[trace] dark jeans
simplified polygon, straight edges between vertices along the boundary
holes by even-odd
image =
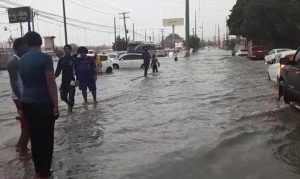
[[[61,100],[67,103],[68,105],[68,106],[72,107],[74,106],[74,102],[75,90],[76,92],[75,86],[71,86],[70,84],[62,84],[60,88],[60,90]]]
[[[152,67],[153,71],[153,73],[158,73],[158,66],[157,65],[153,65]]]
[[[31,143],[32,157],[34,164],[35,168],[35,172],[41,177],[47,177],[51,176],[51,172],[50,172],[52,160],[53,151],[54,135],[54,129],[55,121],[53,118],[53,108],[51,104],[47,103],[22,103],[22,108],[29,125],[29,130]]]
[[[148,76],[147,75],[149,68],[150,64],[149,63],[145,63],[144,66],[144,76]]]

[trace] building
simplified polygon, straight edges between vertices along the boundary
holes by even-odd
[[[173,39],[173,35],[171,34],[165,38],[164,43],[164,47],[167,48],[174,48]],[[175,44],[183,44],[184,42],[183,38],[182,38],[177,34],[174,35],[175,39]]]

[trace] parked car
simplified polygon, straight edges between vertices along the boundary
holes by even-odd
[[[113,71],[113,64],[110,59],[109,55],[103,54],[98,54],[100,58],[102,65],[101,72],[112,73]]]
[[[279,96],[280,102],[283,102],[288,104],[292,102],[296,102],[298,105],[300,102],[300,50],[298,50],[291,60],[289,57],[283,58],[280,59],[280,65],[282,65],[279,81]]]
[[[266,64],[271,61],[275,59],[276,56],[280,53],[285,51],[289,51],[292,49],[273,49],[273,51],[272,49],[266,57],[265,55],[265,62]]]
[[[260,59],[264,59],[268,52],[266,48],[267,47],[261,46],[254,46],[250,48],[248,52],[248,58],[253,59],[259,60]]]
[[[275,56],[273,60],[271,61],[267,61],[267,65],[268,64],[270,65],[268,69],[268,76],[269,80],[270,80],[276,83],[277,84],[279,84],[279,80],[278,82],[280,75],[281,67],[284,67],[280,65],[280,59],[287,58],[291,58],[295,55],[296,51],[297,50],[289,50],[291,51],[287,51],[281,52]]]
[[[102,70],[99,72],[112,73],[113,71],[113,65],[110,59],[109,60],[109,56],[105,54],[97,54],[99,57],[101,61],[102,67],[100,70]],[[95,57],[95,55],[93,54],[89,54],[87,55],[91,57],[95,60],[96,60]]]
[[[113,62],[113,66],[117,69],[122,68],[143,68],[143,61],[142,54],[136,53],[130,53],[128,54],[124,54],[120,56],[118,60],[114,63]]]
[[[157,50],[156,53],[157,57],[167,57],[168,56],[168,52],[165,50]]]
[[[239,51],[235,53],[235,56],[240,56],[241,57],[249,55],[248,54],[248,50],[246,49],[239,49],[241,50],[237,50]]]

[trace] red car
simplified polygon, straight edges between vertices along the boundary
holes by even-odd
[[[253,46],[253,47],[249,49],[248,58],[253,59],[261,59],[261,60],[265,58],[265,57],[268,53],[268,51],[266,47],[262,46]]]

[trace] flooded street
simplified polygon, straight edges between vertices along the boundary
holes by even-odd
[[[67,178],[82,179],[86,178],[105,179],[284,179],[294,179],[299,178],[300,168],[300,113],[291,107],[278,109],[277,104],[277,87],[267,80],[266,68],[262,61],[251,61],[245,58],[231,57],[231,52],[219,50],[206,50],[188,58],[181,58],[178,62],[163,58],[159,59],[161,64],[160,72],[147,78],[142,77],[143,69],[131,70],[115,70],[113,74],[98,76],[98,93],[99,103],[96,107],[91,103],[87,105],[82,104],[83,100],[78,89],[74,114],[67,115],[65,103],[60,103],[61,117],[56,123],[55,136],[55,147],[53,169],[58,178]],[[17,122],[14,118],[16,112],[9,96],[9,83],[7,71],[0,71],[0,178],[9,179],[30,178],[34,172],[31,161],[20,161],[14,151],[14,145],[17,140],[19,127]],[[90,93],[88,100],[92,101]]]

